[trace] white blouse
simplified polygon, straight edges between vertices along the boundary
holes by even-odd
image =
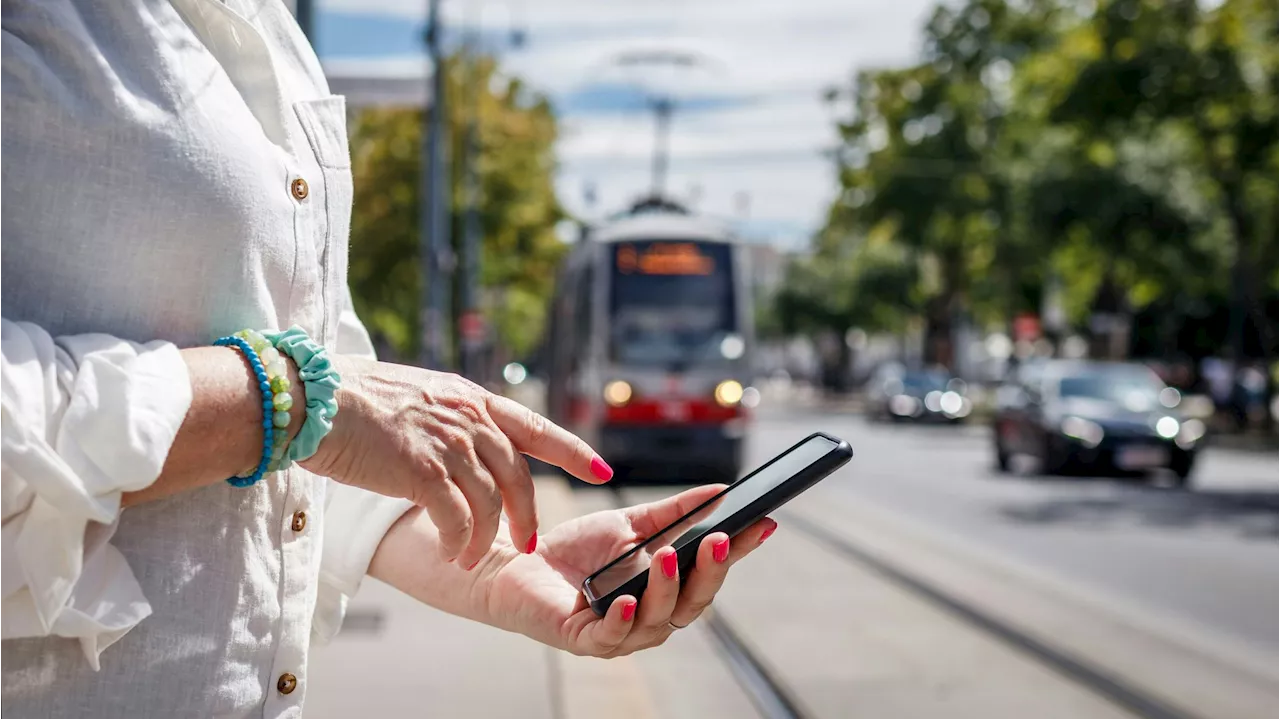
[[[120,494],[153,483],[192,399],[189,378],[177,348],[202,345],[238,329],[301,326],[336,352],[371,355],[373,347],[351,308],[346,280],[351,181],[343,98],[330,95],[317,59],[280,0],[6,0],[3,18],[3,221],[0,302],[3,318],[3,542],[3,713],[7,717],[298,717],[306,693],[308,641],[334,634],[383,534],[410,505],[293,469],[241,490],[224,483],[120,511]]]

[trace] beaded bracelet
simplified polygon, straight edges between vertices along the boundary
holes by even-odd
[[[289,441],[287,429],[291,419],[289,413],[293,405],[292,386],[287,374],[287,368],[285,359],[268,338],[261,333],[250,329],[243,329],[233,335],[246,341],[260,357],[265,368],[268,379],[271,396],[269,406],[264,397],[264,411],[268,412],[275,430],[273,440],[270,444],[270,459],[266,471],[273,472],[283,468],[284,457]]]
[[[233,476],[225,481],[236,487],[248,487],[257,482],[266,471],[271,459],[275,432],[273,427],[272,408],[273,398],[269,379],[258,352],[243,338],[236,336],[228,336],[217,339],[213,344],[217,346],[229,346],[240,350],[250,364],[263,396],[263,420],[264,436],[263,451],[256,467],[250,474]]]

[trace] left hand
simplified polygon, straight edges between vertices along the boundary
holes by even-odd
[[[724,485],[706,485],[648,504],[590,514],[559,525],[541,537],[533,554],[493,553],[494,565],[482,567],[480,580],[486,584],[488,622],[579,655],[611,658],[662,644],[674,630],[672,624],[682,628],[696,620],[720,589],[730,566],[756,548],[778,526],[772,519],[761,519],[731,540],[719,531],[706,537],[699,548],[694,568],[682,585],[674,559],[665,559],[676,551],[668,546],[654,553],[642,602],[631,596],[618,597],[603,618],[595,614],[579,590],[585,578],[608,562],[669,525],[722,490]]]

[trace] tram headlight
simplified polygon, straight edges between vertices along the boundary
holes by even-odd
[[[620,380],[614,380],[605,385],[603,392],[603,397],[606,403],[614,407],[621,407],[626,405],[632,397],[633,392],[631,387],[627,382]]]
[[[744,393],[744,388],[740,383],[731,379],[721,382],[715,389],[714,396],[717,403],[724,407],[731,407],[735,406],[742,400]]]

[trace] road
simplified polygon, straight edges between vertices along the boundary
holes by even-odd
[[[1031,474],[1002,475],[994,471],[987,430],[982,427],[915,427],[869,423],[858,416],[782,407],[762,410],[750,446],[748,464],[756,466],[811,430],[821,429],[849,440],[856,452],[852,466],[796,501],[797,507],[853,501],[869,503],[945,535],[954,542],[972,545],[1144,612],[1161,621],[1183,622],[1189,628],[1274,657],[1278,630],[1277,613],[1277,456],[1211,448],[1203,454],[1190,491],[1174,491],[1123,479],[1042,477]]]

